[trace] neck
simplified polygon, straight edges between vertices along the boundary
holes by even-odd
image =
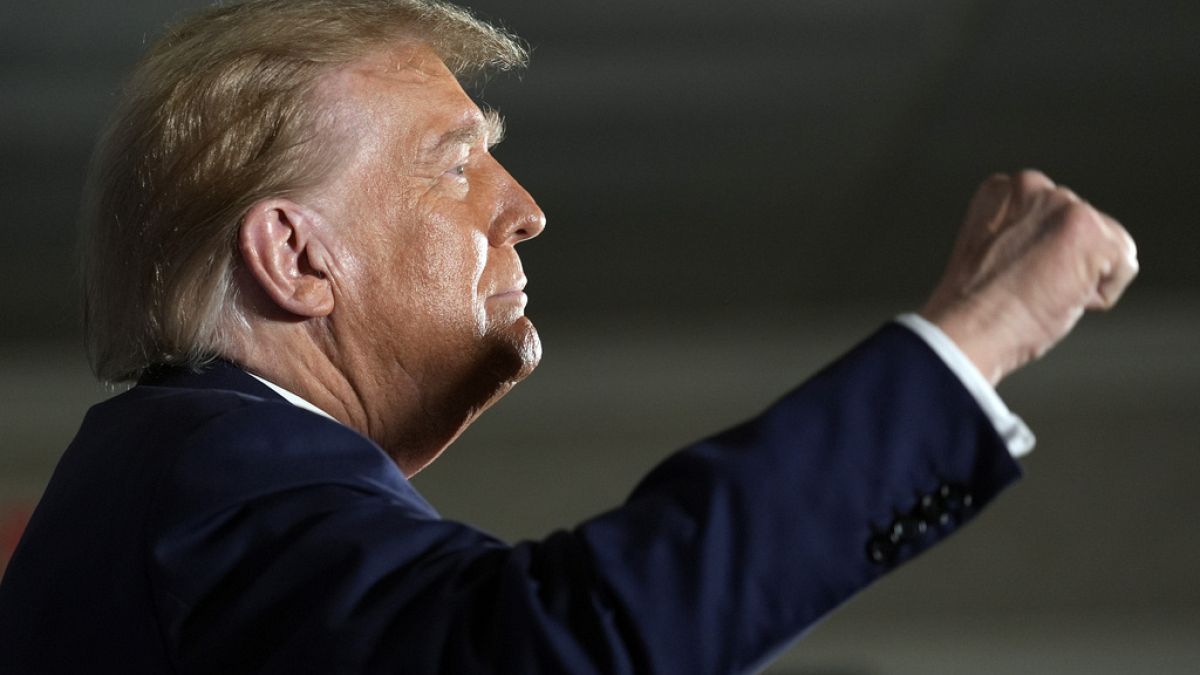
[[[429,464],[476,418],[483,407],[434,398],[401,368],[386,369],[356,358],[354,354],[336,350],[336,341],[319,339],[304,323],[275,324],[254,326],[227,357],[247,370],[300,396],[344,424],[374,441],[390,456],[406,476],[412,476]]]

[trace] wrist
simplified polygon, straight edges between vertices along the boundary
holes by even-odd
[[[990,312],[969,310],[959,307],[936,307],[930,302],[918,312],[921,317],[938,327],[959,349],[970,361],[991,386],[995,387],[1004,377],[1018,366],[1018,359],[1006,355],[999,345],[1002,341],[999,334],[1002,330],[996,315]]]

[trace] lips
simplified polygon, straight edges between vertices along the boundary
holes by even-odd
[[[523,307],[527,302],[528,298],[524,291],[526,280],[522,278],[504,290],[492,295],[487,299],[489,303],[511,304],[518,305]]]

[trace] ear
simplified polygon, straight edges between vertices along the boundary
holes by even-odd
[[[328,316],[334,309],[333,287],[328,277],[328,254],[321,238],[324,232],[320,216],[310,209],[289,200],[276,198],[261,201],[253,205],[243,218],[239,232],[239,247],[246,269],[268,298],[288,313],[306,318]]]

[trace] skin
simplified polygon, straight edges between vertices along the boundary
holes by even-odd
[[[321,187],[299,197],[266,199],[250,208],[240,227],[239,291],[248,326],[227,357],[301,396],[378,443],[409,477],[431,462],[483,411],[532,371],[542,354],[537,333],[525,315],[524,275],[514,246],[542,232],[546,219],[531,197],[488,152],[496,130],[430,48],[419,43],[395,46],[336,72],[322,83],[321,94],[333,105],[337,146],[346,150],[338,169]],[[1136,246],[1118,222],[1035,170],[988,178],[973,198],[945,274],[920,313],[946,333],[993,384],[1048,350],[1071,330],[1086,310],[1111,308],[1137,273]]]
[[[546,218],[534,201],[488,151],[498,128],[475,104],[432,50],[419,43],[378,53],[336,73],[323,82],[322,94],[337,102],[335,127],[347,154],[335,174],[322,187],[300,198],[266,200],[255,205],[243,220],[239,241],[244,264],[240,284],[249,309],[252,339],[244,340],[234,358],[247,368],[292,391],[379,443],[410,477],[438,456],[477,416],[533,370],[542,355],[537,332],[524,313],[526,280],[515,245],[542,232]]]
[[[1139,269],[1136,244],[1119,222],[1089,204],[1067,188],[1055,185],[1044,173],[1027,170],[1010,175],[996,174],[984,182],[973,197],[946,271],[920,313],[946,333],[994,386],[1013,371],[1038,358],[1065,337],[1087,311],[1112,309]]]

